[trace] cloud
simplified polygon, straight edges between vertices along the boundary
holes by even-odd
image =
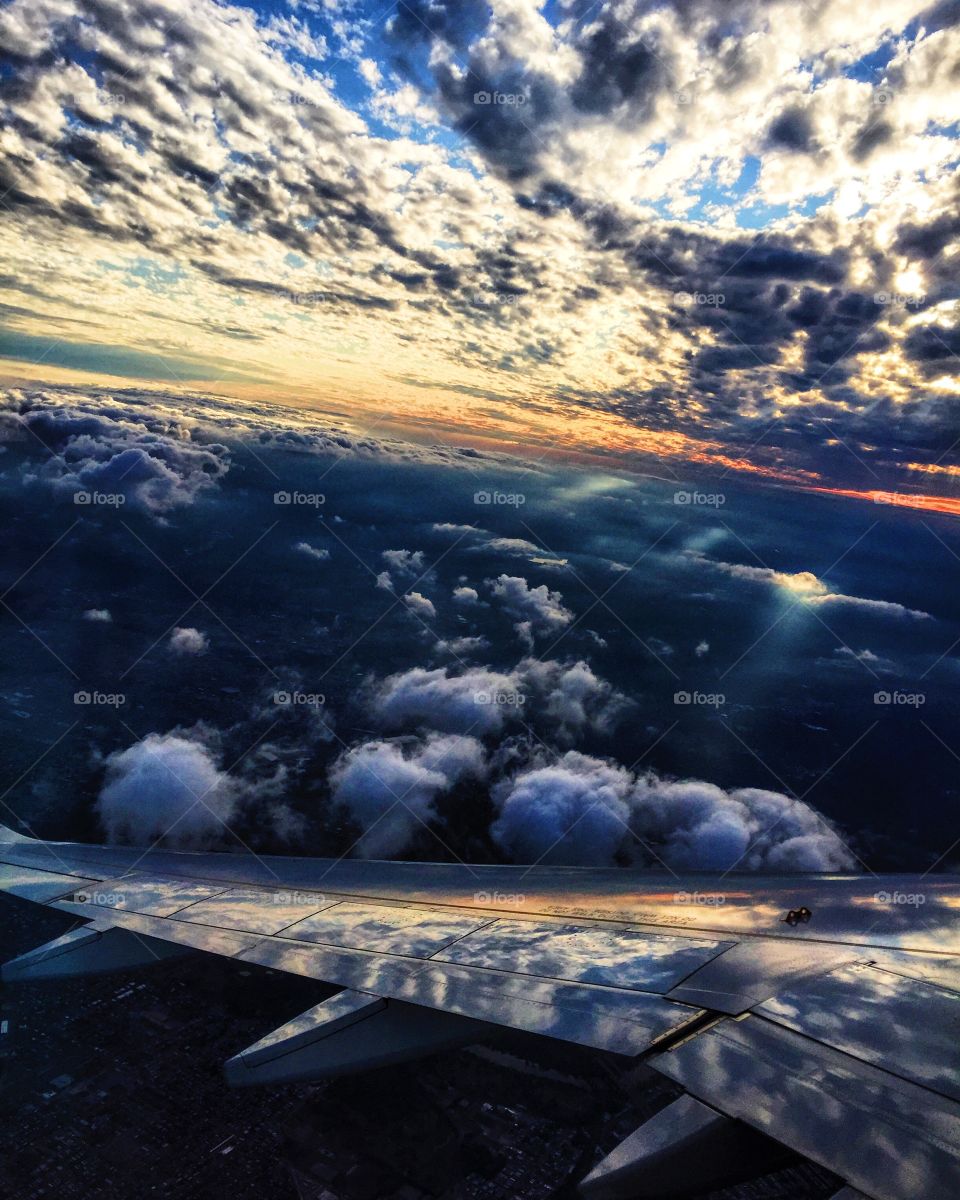
[[[427,447],[406,442],[363,437],[326,419],[321,424],[310,414],[234,399],[125,388],[114,389],[51,387],[0,388],[0,445],[17,450],[23,482],[47,486],[64,499],[73,500],[77,492],[114,497],[161,520],[212,495],[226,480],[237,449],[262,456],[268,450],[310,456],[441,464],[461,459],[461,451],[447,446]],[[413,575],[421,552],[395,551],[400,568]],[[78,514],[103,514],[103,501],[78,508]]]
[[[556,764],[532,768],[496,786],[492,792],[500,814],[490,829],[494,840],[517,862],[536,862],[549,855],[548,861],[584,865],[610,865],[624,840],[624,832],[630,818],[629,801],[634,780],[624,768],[570,751]]]
[[[458,670],[448,667],[429,669],[418,667],[390,676],[370,688],[368,707],[386,729],[424,727],[479,736],[501,733],[509,724],[532,722],[563,742],[589,730],[598,733],[609,733],[628,706],[626,698],[606,681],[599,678],[586,662],[541,661],[523,658],[511,671],[500,671],[486,665]]]
[[[415,576],[422,573],[424,569],[424,551],[413,551],[403,549],[382,551],[381,556],[387,564],[390,570],[402,576]]]
[[[432,572],[425,567],[423,550],[412,551],[407,549],[389,549],[381,552],[381,556],[390,568],[376,575],[376,587],[391,592],[395,590],[394,575],[404,582],[412,580],[432,580]],[[432,603],[418,592],[413,592],[404,597],[410,609],[419,612],[423,616],[436,616]],[[430,606],[431,611],[427,612],[426,605]]]
[[[532,635],[555,633],[569,624],[573,619],[573,613],[565,607],[561,593],[541,584],[532,588],[524,577],[502,574],[495,580],[486,580],[487,585],[506,613],[516,619],[515,627],[522,640],[532,640]]]
[[[752,788],[725,790],[703,781],[666,781],[651,773],[638,780],[634,798],[635,831],[674,869],[727,869],[734,866],[741,870],[819,871],[848,870],[855,868],[855,860],[832,826],[809,806],[784,794]]]
[[[415,591],[406,594],[403,598],[408,609],[413,613],[424,619],[434,619],[436,616],[436,610],[434,605],[430,599],[422,595],[420,592]]]
[[[419,741],[375,740],[353,747],[339,756],[330,770],[333,802],[344,806],[363,831],[355,851],[364,857],[386,857],[402,853],[418,833],[436,817],[433,801],[464,777],[483,778],[486,769],[483,747],[476,739],[457,735],[434,733]]]
[[[488,551],[525,557],[530,555],[539,553],[539,548],[533,543],[525,539],[512,537],[500,537],[489,535],[482,544],[471,548],[473,552],[484,552]]]
[[[710,643],[704,639],[697,643],[694,652],[696,657],[699,658],[703,657],[708,654],[710,650]]]
[[[857,661],[874,664],[878,664],[884,661],[867,647],[855,652],[851,647],[845,646],[841,646],[834,649],[834,654],[839,655],[840,657],[853,659]]]
[[[113,619],[109,610],[105,608],[92,608],[84,611],[83,616],[84,620],[97,623],[111,623]]]
[[[422,724],[437,730],[481,735],[500,731],[509,717],[505,705],[487,703],[487,697],[515,692],[518,682],[514,676],[486,667],[474,668],[452,675],[449,668],[428,669],[416,667],[388,677],[374,687],[368,705],[387,730]]]
[[[899,618],[932,619],[929,613],[909,608],[897,602],[879,600],[830,591],[829,586],[811,572],[804,571],[792,573],[779,571],[770,568],[712,560],[693,552],[687,554],[696,562],[735,578],[769,584],[807,604],[815,606],[845,607]]]
[[[106,761],[106,779],[95,807],[109,841],[148,846],[161,837],[166,844],[182,848],[194,848],[212,844],[222,836],[224,826],[234,817],[240,797],[237,784],[219,768],[214,754],[204,745],[178,733],[162,734],[152,733],[133,746],[111,754]]]
[[[608,866],[616,861],[661,862],[676,870],[717,870],[832,871],[853,868],[855,860],[832,827],[809,807],[785,795],[754,789],[725,790],[704,781],[669,781],[650,773],[638,778],[620,765],[571,750],[551,761],[533,764],[495,785],[493,795],[499,814],[491,829],[492,837],[516,861]]]
[[[42,452],[38,467],[25,469],[24,480],[44,482],[62,495],[89,494],[121,497],[127,503],[156,515],[193,503],[229,471],[230,457],[226,447],[213,441],[202,443],[193,440],[187,427],[170,420],[167,414],[104,399],[70,394],[11,390],[0,396],[0,440],[25,447],[29,453]]]
[[[209,646],[209,641],[206,634],[192,627],[177,627],[171,633],[168,644],[170,651],[177,655],[195,656],[207,653]]]
[[[475,636],[465,636],[449,639],[442,639],[436,642],[434,648],[437,652],[450,654],[456,656],[468,656],[489,649],[490,645],[489,641],[483,636],[473,635]]]
[[[286,394],[315,393],[317,354],[333,389],[365,402],[389,394],[391,409],[404,410],[414,388],[433,390],[445,429],[462,420],[461,396],[495,400],[482,417],[484,435],[522,444],[550,421],[581,415],[568,444],[629,445],[650,454],[799,479],[850,474],[849,444],[875,469],[897,476],[911,438],[933,462],[952,445],[948,362],[956,335],[952,317],[917,320],[955,299],[954,69],[960,36],[951,6],[884,0],[858,20],[841,0],[806,9],[784,0],[739,3],[734,26],[723,4],[596,9],[565,21],[550,7],[418,1],[391,16],[385,27],[335,17],[321,5],[285,16],[205,1],[171,0],[148,40],[139,31],[148,8],[132,0],[121,22],[111,6],[72,0],[14,0],[0,12],[0,36],[9,59],[0,178],[9,216],[0,240],[9,269],[0,349],[36,358],[43,352],[75,368],[196,381],[270,381]],[[301,440],[360,455],[382,446],[344,423]],[[478,450],[407,445],[398,454],[464,463]],[[144,501],[162,509],[190,501],[160,480]],[[373,344],[379,352],[360,384],[343,362]],[[875,297],[903,295],[898,278],[916,279],[917,312]],[[357,74],[348,86],[329,67],[330,53],[346,54]],[[676,299],[720,294],[715,304]]]
[[[474,588],[467,586],[458,586],[453,589],[452,596],[454,603],[463,607],[479,607],[481,603],[478,592]]]
[[[328,549],[315,547],[304,541],[300,541],[294,547],[295,550],[312,558],[319,561],[325,561],[330,559],[331,555]]]

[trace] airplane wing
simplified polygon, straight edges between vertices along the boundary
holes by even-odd
[[[712,876],[609,869],[432,864],[184,852],[37,841],[0,827],[0,888],[89,922],[3,966],[5,983],[128,967],[193,948],[323,981],[344,990],[275,1030],[225,1064],[230,1083],[245,1084],[311,1079],[408,1058],[475,1041],[501,1026],[637,1058],[682,1085],[685,1095],[635,1132],[585,1179],[582,1191],[592,1198],[685,1195],[714,1186],[774,1142],[819,1163],[846,1181],[842,1200],[953,1200],[960,1195],[960,876]]]

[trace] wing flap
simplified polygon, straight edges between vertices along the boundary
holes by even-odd
[[[738,944],[717,955],[668,992],[669,997],[732,1015],[738,1015],[778,992],[786,983],[829,970],[841,964],[857,961],[864,954],[855,947],[821,945],[804,941],[752,939]]]
[[[648,1064],[683,1086],[690,1094],[732,1117],[738,1118],[812,1159],[877,1200],[903,1200],[907,1196],[943,1200],[960,1195],[960,1114],[955,1104],[919,1086],[754,1014],[738,1019],[727,1018],[679,1046],[651,1057]]]
[[[847,966],[783,991],[754,1010],[761,1016],[827,1045],[947,1096],[960,1102],[960,993],[869,966]]]
[[[455,945],[434,955],[434,959],[533,976],[604,985],[662,994],[735,943],[674,934],[654,934],[627,928],[609,928],[530,920],[500,919],[460,939]]]
[[[524,1031],[625,1054],[639,1054],[703,1016],[702,1010],[670,1002],[652,994],[542,980],[479,968],[462,967],[365,951],[349,950],[292,942],[279,938],[265,938],[239,956],[244,960],[350,988]]]

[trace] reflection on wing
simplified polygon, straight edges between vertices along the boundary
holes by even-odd
[[[175,914],[176,918],[200,924],[269,934],[278,933],[337,902],[319,893],[294,893],[283,891],[274,891],[266,894],[262,888],[235,888],[223,891],[211,899],[204,899],[190,906],[190,910]]]
[[[727,1019],[677,1048],[654,1057],[652,1064],[700,1099],[782,1141],[825,1166],[877,1200],[909,1200],[912,1196],[942,1200],[960,1195],[960,1112],[957,1105],[916,1085],[755,1015],[738,1020]]]
[[[960,881],[953,877],[676,878],[632,871],[494,867],[246,857],[42,843],[0,831],[0,889],[93,922],[4,967],[4,979],[52,977],[138,963],[137,944],[199,950],[335,984],[346,991],[283,1026],[232,1061],[228,1077],[244,1084],[315,1076],[423,1054],[504,1027],[644,1059],[687,1089],[690,1100],[632,1137],[591,1175],[592,1195],[615,1197],[626,1178],[637,1195],[670,1163],[684,1162],[693,1143],[711,1147],[694,1175],[711,1187],[749,1125],[758,1162],[770,1147],[763,1134],[821,1163],[873,1200],[953,1200],[960,1195]],[[790,912],[809,912],[809,919],[785,921]]]
[[[960,1102],[960,994],[928,983],[916,981],[870,966],[850,966],[816,978],[760,1004],[755,1011],[773,1021],[881,1068],[896,1060],[898,1074]]]
[[[732,944],[692,937],[653,935],[627,929],[586,928],[568,924],[507,920],[498,920],[436,955],[437,959],[531,975],[658,992],[665,991]]]
[[[288,938],[345,947],[420,957],[426,957],[476,929],[483,923],[481,919],[439,911],[431,913],[423,910],[380,905],[343,902],[332,908],[307,918],[288,928],[283,935]]]

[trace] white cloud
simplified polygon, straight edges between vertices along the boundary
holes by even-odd
[[[323,561],[329,560],[331,556],[328,549],[315,547],[304,541],[296,543],[294,549],[316,560]]]
[[[83,615],[83,619],[91,622],[102,623],[111,623],[113,619],[109,610],[105,608],[92,608],[84,611]]]
[[[488,666],[467,667],[457,671],[453,667],[414,668],[388,677],[373,687],[369,701],[370,710],[388,730],[422,726],[449,732],[474,733],[478,736],[500,733],[508,724],[534,722],[562,742],[589,730],[599,733],[609,732],[626,709],[627,699],[606,681],[599,678],[586,662],[541,661],[523,658],[511,671],[500,671]]]
[[[932,619],[929,613],[909,608],[899,603],[849,595],[830,591],[829,586],[811,572],[804,571],[793,573],[778,571],[771,568],[725,562],[706,558],[698,554],[690,553],[689,557],[696,562],[735,578],[773,585],[788,595],[795,596],[799,601],[814,606],[851,607],[864,611],[901,618]]]
[[[669,781],[650,773],[638,778],[619,765],[571,750],[552,761],[533,764],[493,788],[499,815],[491,830],[496,841],[517,861],[539,861],[596,865],[612,863],[616,859],[650,863],[663,862],[673,869],[818,871],[849,870],[856,864],[853,856],[830,824],[806,804],[782,794],[751,788],[727,791],[705,781]]]
[[[415,614],[425,619],[434,619],[436,616],[436,610],[434,605],[431,600],[420,593],[415,591],[405,594],[404,601],[408,609]]]
[[[535,862],[546,856],[548,862],[573,863],[580,865],[609,865],[622,844],[629,819],[633,778],[624,768],[570,751],[558,763],[532,768],[497,786],[493,792],[500,814],[490,830],[495,841],[517,862]]]
[[[401,853],[415,836],[435,817],[434,800],[467,775],[482,778],[486,770],[483,748],[475,738],[435,733],[417,742],[380,740],[364,743],[344,752],[331,767],[330,776],[334,802],[345,806],[364,831],[356,849],[364,857],[385,857]]]
[[[159,838],[171,845],[189,848],[211,844],[222,836],[223,828],[233,818],[239,798],[237,786],[228,774],[221,771],[211,751],[203,744],[176,733],[162,735],[153,733],[129,748],[112,754],[107,759],[106,781],[95,806],[110,842],[126,842],[147,847]]]
[[[364,80],[373,88],[381,82],[381,73],[378,65],[373,59],[365,58],[359,62],[358,67],[359,72]]]
[[[415,576],[422,572],[424,568],[424,551],[412,551],[404,549],[384,550],[381,555],[390,570],[400,575]]]
[[[206,634],[193,627],[177,627],[171,633],[168,644],[171,651],[176,654],[192,656],[205,654],[209,648],[209,641]]]
[[[522,638],[537,633],[547,634],[556,632],[569,624],[573,618],[573,613],[565,607],[561,593],[550,589],[544,584],[532,588],[524,577],[502,574],[495,580],[488,580],[487,585],[506,613],[516,619],[515,629]]]

